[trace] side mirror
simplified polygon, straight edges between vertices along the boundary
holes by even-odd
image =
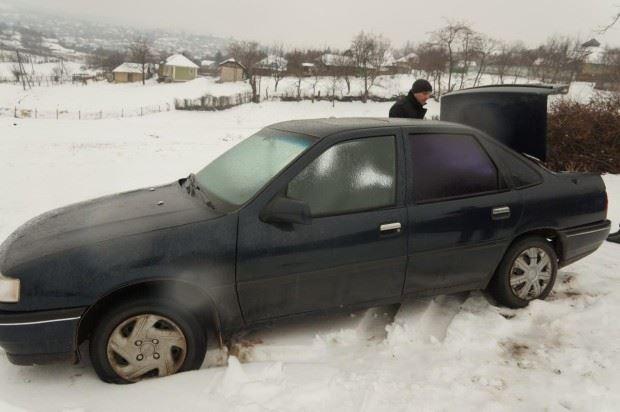
[[[306,202],[281,196],[276,197],[266,205],[260,214],[260,219],[265,222],[270,223],[287,223],[310,224],[312,219],[309,206]]]

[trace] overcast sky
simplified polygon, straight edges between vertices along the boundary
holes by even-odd
[[[184,29],[188,31],[240,39],[257,40],[266,44],[278,42],[294,46],[331,46],[342,47],[348,45],[352,36],[361,30],[385,34],[397,47],[409,40],[414,42],[426,39],[429,32],[443,25],[446,18],[467,21],[477,30],[503,40],[521,40],[531,46],[542,42],[551,34],[577,35],[584,39],[594,37],[611,46],[620,46],[620,23],[603,37],[593,31],[609,23],[613,15],[620,10],[620,0],[418,0],[305,0],[178,0],[21,0],[20,3],[29,3],[59,12],[148,28]]]

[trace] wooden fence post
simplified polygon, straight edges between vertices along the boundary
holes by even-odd
[[[56,112],[56,120],[60,119],[59,118],[59,110],[57,107]]]

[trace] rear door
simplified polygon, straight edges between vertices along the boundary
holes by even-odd
[[[240,212],[237,269],[238,292],[241,308],[246,321],[251,322],[277,317],[355,305],[364,305],[379,301],[400,299],[405,276],[406,256],[406,209],[404,201],[405,169],[400,128],[394,127],[350,134],[314,148],[253,204]],[[308,202],[313,216],[311,224],[274,224],[261,221],[259,215],[264,206],[277,194]]]
[[[408,197],[409,235],[407,277],[404,290],[405,294],[416,293],[435,293],[441,290],[457,290],[475,288],[484,285],[499,263],[509,242],[511,233],[520,212],[518,195],[508,188],[499,166],[491,157],[473,134],[459,133],[408,133],[405,139],[409,184]]]

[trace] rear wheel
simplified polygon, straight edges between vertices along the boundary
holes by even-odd
[[[512,308],[526,307],[530,301],[536,299],[545,299],[553,288],[558,270],[557,256],[553,248],[546,239],[538,237],[529,237],[518,241],[509,248],[489,285],[489,292],[499,303]]]
[[[90,354],[92,363],[97,374],[104,381],[114,383],[131,383],[150,377],[171,375],[178,372],[200,368],[206,352],[206,337],[196,318],[188,311],[171,301],[158,298],[143,298],[138,300],[125,303],[108,311],[99,321],[90,341]]]

